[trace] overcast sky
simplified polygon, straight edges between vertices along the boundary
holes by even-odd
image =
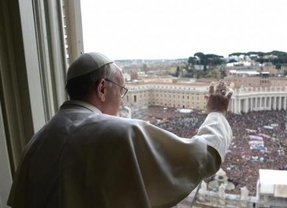
[[[85,52],[96,51],[100,52],[113,59],[160,59],[187,58],[194,55],[197,52],[209,53],[226,56],[231,53],[236,52],[242,52],[257,51],[268,52],[274,50],[278,50],[287,52],[287,0],[281,0],[169,0],[81,0],[83,30],[84,48]]]

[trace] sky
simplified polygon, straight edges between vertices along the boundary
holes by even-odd
[[[199,52],[206,54],[214,54],[226,57],[230,54],[236,52],[247,52],[254,51],[269,52],[273,50],[277,50],[287,52],[287,0],[281,0],[169,0],[81,0],[82,21],[84,48],[84,52],[96,51],[104,54],[114,60],[127,59],[167,59],[188,58]]]

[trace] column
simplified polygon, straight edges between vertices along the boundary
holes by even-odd
[[[238,112],[241,113],[241,107],[242,109],[241,105],[241,101],[242,101],[239,97],[239,100],[238,105],[239,103],[238,108]]]
[[[245,100],[245,112],[248,112],[249,108],[249,100],[248,96]]]
[[[234,102],[234,113],[238,113],[237,110],[237,108],[238,100],[236,95],[233,100]]]

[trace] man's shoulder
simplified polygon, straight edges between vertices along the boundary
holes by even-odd
[[[142,120],[136,119],[126,118],[122,117],[114,116],[103,114],[102,113],[101,120],[102,122],[107,124],[107,125],[111,124],[119,126],[128,127],[137,126],[141,126],[147,123],[147,122]]]

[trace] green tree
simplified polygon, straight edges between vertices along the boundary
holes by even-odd
[[[197,57],[199,60],[199,65],[203,65],[204,67],[204,69],[202,70],[206,71],[207,66],[206,68],[207,62],[207,58],[204,53],[200,52],[198,52],[194,54],[194,57]]]
[[[221,79],[227,76],[226,71],[224,69],[220,69],[220,75]]]
[[[180,67],[178,65],[175,73],[175,76],[178,77],[180,73]]]
[[[194,65],[196,62],[196,58],[194,57],[189,57],[188,60],[188,65]]]

